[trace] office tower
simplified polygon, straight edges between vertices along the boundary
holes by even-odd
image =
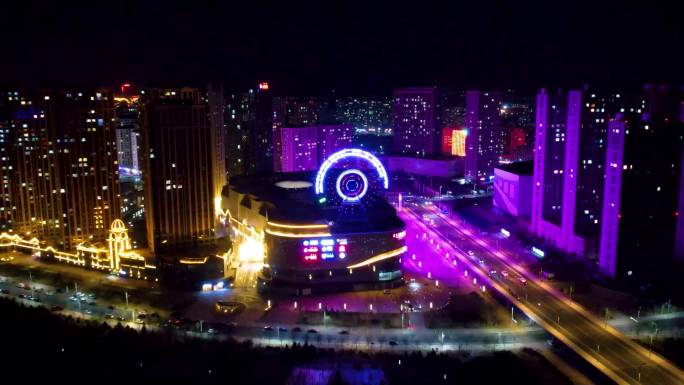
[[[166,89],[150,89],[142,96],[142,163],[145,188],[145,207],[148,247],[156,254],[174,248],[214,242],[216,235],[215,197],[219,197],[225,182],[224,172],[219,167],[224,155],[218,145],[220,133],[216,132],[218,124],[212,122],[213,112],[220,110],[221,106],[210,106],[210,102],[218,102],[220,98],[216,95],[208,99],[197,89],[193,88]]]
[[[574,90],[564,93],[548,94],[543,88],[537,96],[537,110],[534,152],[534,176],[531,227],[533,233],[550,241],[557,247],[567,252],[594,259],[597,254],[600,228],[601,202],[605,169],[607,126],[611,116],[630,103],[618,93],[598,94],[585,86],[582,90]]]
[[[394,151],[399,154],[415,156],[424,156],[438,153],[440,149],[440,108],[437,90],[433,87],[425,87],[423,88],[407,88],[395,90],[394,95]]]
[[[128,171],[132,175],[136,173],[139,169],[139,144],[140,138],[138,109],[137,101],[121,97],[116,99],[116,112],[118,123],[116,131],[116,135],[118,156],[118,162],[119,168],[123,168],[127,170],[122,170],[125,175]]]
[[[96,243],[105,241],[110,223],[119,217],[120,211],[116,140],[116,118],[113,92],[104,90],[19,92],[15,91],[3,94],[0,106],[0,125],[2,160],[1,174],[2,184],[2,228],[27,237],[36,237],[41,241],[60,249],[69,250],[84,242]]]
[[[336,119],[341,123],[351,125],[356,134],[391,135],[392,131],[393,107],[393,101],[391,97],[346,97],[336,99]]]
[[[533,132],[534,130],[534,100],[530,98],[514,96],[509,93],[503,96],[504,100],[502,102],[500,115],[503,126],[509,125],[522,128],[523,130]]]
[[[280,160],[279,168],[274,171],[279,172],[290,172],[315,170],[318,166],[318,126],[306,126],[304,127],[283,127],[276,129],[277,141],[281,145],[276,149],[276,155]]]
[[[608,126],[605,185],[603,191],[601,238],[599,256],[599,270],[604,274],[611,277],[644,279],[660,277],[663,271],[672,265],[672,258],[682,261],[681,215],[682,211],[684,179],[682,175],[682,161],[684,141],[684,92],[665,86],[647,85],[642,98],[629,108],[624,108]]]
[[[466,123],[465,127],[467,131],[466,144],[465,177],[471,180],[482,181],[486,180],[493,175],[493,169],[497,165],[503,149],[501,120],[500,121],[501,99],[501,92],[466,91]]]
[[[261,81],[255,89],[250,89],[244,93],[230,95],[225,102],[225,117],[226,135],[225,139],[226,167],[228,177],[237,175],[248,174],[268,173],[273,171],[273,127],[274,123],[273,114],[273,100],[269,83]]]

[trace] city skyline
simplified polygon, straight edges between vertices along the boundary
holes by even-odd
[[[7,352],[5,374],[73,383],[103,379],[103,362],[114,363],[115,378],[160,382],[187,379],[196,383],[357,385],[475,383],[561,385],[684,385],[684,295],[680,282],[684,272],[684,32],[679,10],[668,4],[453,2],[442,4],[397,2],[281,3],[127,1],[112,3],[52,3],[29,0],[9,3],[0,18],[4,27],[0,84],[0,334]]]

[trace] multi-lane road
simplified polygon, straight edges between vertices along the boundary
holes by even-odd
[[[518,251],[511,247],[496,248],[492,240],[478,234],[477,230],[469,227],[464,223],[442,213],[433,206],[411,205],[401,210],[401,216],[406,221],[423,223],[424,234],[443,249],[445,258],[448,251],[450,259],[455,259],[454,274],[468,273],[479,284],[485,284],[486,288],[495,290],[550,333],[618,384],[651,384],[655,385],[684,384],[684,373],[667,360],[636,343],[611,326],[559,292],[527,269]]]

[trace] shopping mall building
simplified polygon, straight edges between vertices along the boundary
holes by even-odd
[[[276,289],[304,294],[330,290],[356,290],[392,287],[402,283],[401,259],[405,252],[405,225],[382,195],[388,184],[387,174],[383,166],[372,154],[359,150],[344,150],[330,156],[316,173],[287,173],[262,176],[232,178],[223,193],[221,205],[224,221],[230,224],[233,247],[233,265],[238,269],[242,262],[263,259],[257,281],[260,291]]]

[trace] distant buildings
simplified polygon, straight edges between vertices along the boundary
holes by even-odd
[[[349,125],[353,128],[356,134],[362,135],[366,134],[375,135],[392,135],[393,107],[393,99],[390,97],[347,97],[337,99],[336,118],[339,122]]]
[[[437,89],[433,87],[426,87],[422,88],[407,88],[396,90],[394,94],[394,153],[420,157],[438,153],[440,149],[440,107]]]
[[[501,108],[501,92],[468,91],[466,95],[466,121],[465,128],[467,132],[465,157],[465,177],[471,180],[483,181],[493,175],[493,169],[497,165],[503,149],[503,140],[500,116]]]
[[[225,171],[220,160],[224,158],[223,147],[217,145],[221,135],[217,130],[218,126],[212,120],[216,115],[212,113],[221,107],[209,105],[219,100],[215,96],[208,98],[196,88],[151,89],[142,97],[142,164],[145,187],[145,204],[148,246],[155,253],[212,242],[216,237],[215,198],[220,198],[221,190],[226,183]]]
[[[17,91],[3,92],[0,98],[0,220],[0,230],[13,232],[27,238],[35,237],[62,250],[73,250],[81,243],[102,243],[106,240],[109,226],[120,214],[119,178],[117,161],[116,134],[117,124],[112,90],[94,90],[59,90],[25,93]]]
[[[299,127],[310,126],[318,124],[322,101],[319,97],[275,97],[273,100],[273,128],[286,127]]]
[[[526,145],[526,135],[525,131],[521,128],[514,128],[509,131],[509,139],[507,149],[507,154],[512,157],[515,152],[518,148]]]
[[[273,129],[275,124],[272,92],[268,83],[262,81],[253,89],[241,94],[231,94],[225,98],[225,113],[224,117],[226,129],[225,143],[226,167],[228,176],[273,172],[274,159],[273,155],[274,143]]]

